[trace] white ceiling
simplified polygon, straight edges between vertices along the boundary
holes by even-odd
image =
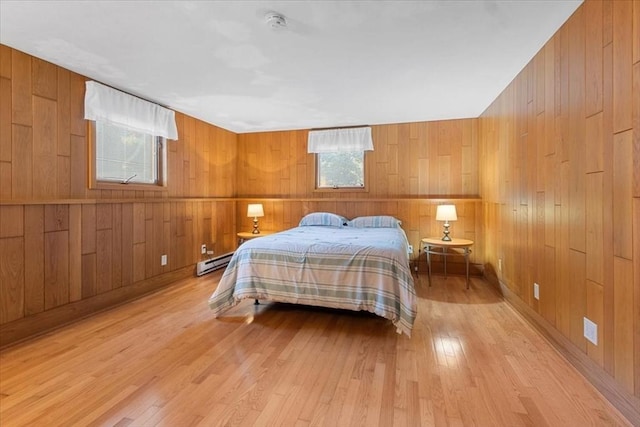
[[[350,1],[28,1],[0,0],[0,42],[94,79],[238,133],[272,130],[330,127],[476,117],[480,115],[580,4],[582,0]],[[287,17],[287,29],[274,30],[265,23],[264,14],[274,10]]]

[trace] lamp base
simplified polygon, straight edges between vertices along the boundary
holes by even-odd
[[[449,221],[445,222],[444,227],[443,234],[444,234],[441,240],[444,241],[450,241],[452,240],[450,236],[448,235],[450,234],[449,227],[450,226],[448,222]]]
[[[253,223],[253,227],[252,234],[260,234],[260,231],[258,227],[258,221],[256,217],[254,217]]]

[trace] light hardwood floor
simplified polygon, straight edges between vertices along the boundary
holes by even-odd
[[[389,322],[369,314],[270,304],[255,307],[247,300],[220,319],[213,319],[205,302],[220,278],[220,272],[201,278],[184,280],[167,289],[0,352],[0,424],[4,426],[175,426],[256,425],[403,426],[408,425],[547,426],[630,425],[571,367],[503,301],[494,288],[479,278],[472,278],[471,289],[467,291],[462,277],[435,277],[431,289],[422,275],[416,282],[419,299],[419,313],[411,339],[397,335]]]

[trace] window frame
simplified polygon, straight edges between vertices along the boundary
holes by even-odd
[[[97,177],[97,167],[96,163],[97,151],[97,138],[96,121],[91,120],[87,120],[88,158],[88,175],[89,181],[88,185],[90,189],[121,190],[165,191],[167,190],[167,142],[166,138],[155,136],[157,147],[156,157],[158,162],[157,169],[158,173],[157,182],[153,184],[141,183],[135,182],[121,183],[113,181],[99,180]]]
[[[363,185],[356,187],[324,187],[319,185],[320,171],[320,162],[319,155],[322,153],[314,153],[315,160],[314,163],[315,167],[314,182],[314,192],[325,193],[335,193],[339,192],[350,193],[369,193],[368,184],[369,179],[368,174],[368,160],[367,151],[363,149]]]

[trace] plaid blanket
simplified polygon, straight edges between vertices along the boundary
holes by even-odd
[[[316,226],[305,226],[292,229],[248,241],[241,245],[234,254],[221,279],[217,288],[208,302],[216,317],[246,298],[370,312],[390,320],[396,326],[398,333],[405,333],[409,338],[416,315],[416,296],[407,253],[408,241],[402,228],[363,228]]]

